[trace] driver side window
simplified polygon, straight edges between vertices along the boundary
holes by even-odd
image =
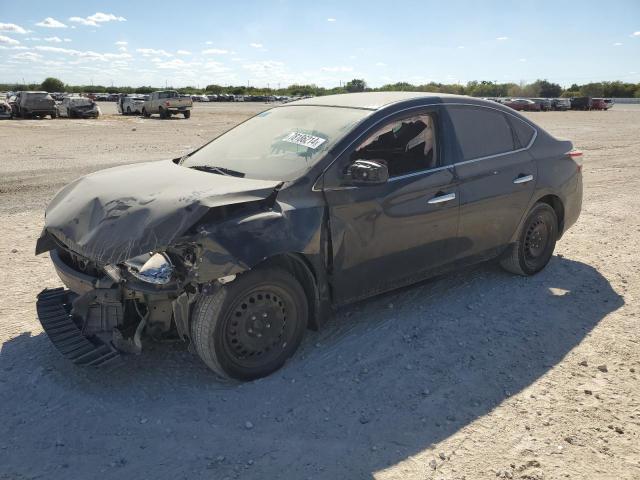
[[[423,114],[400,119],[389,123],[380,128],[362,142],[351,155],[351,162],[358,160],[376,160],[386,164],[391,178],[437,167],[435,122],[431,115]]]

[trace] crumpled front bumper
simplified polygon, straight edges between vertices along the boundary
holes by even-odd
[[[71,312],[73,299],[75,294],[62,288],[43,290],[38,296],[36,306],[38,317],[45,331],[53,344],[60,352],[64,356],[77,365],[101,367],[115,367],[121,363],[121,357],[119,353],[110,343],[106,343],[96,336],[85,336],[82,331],[81,326],[77,325]]]

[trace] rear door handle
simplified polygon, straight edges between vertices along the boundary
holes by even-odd
[[[455,199],[456,197],[455,193],[451,193],[447,194],[441,194],[434,197],[428,200],[428,204],[436,204],[450,201]]]
[[[533,175],[521,175],[514,179],[513,182],[515,184],[521,184],[529,182],[533,180]]]

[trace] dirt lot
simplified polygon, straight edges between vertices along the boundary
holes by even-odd
[[[42,288],[60,285],[46,256],[33,257],[34,244],[42,226],[44,207],[57,189],[82,174],[117,164],[176,157],[266,106],[258,104],[197,105],[192,119],[161,120],[113,116],[113,104],[102,105],[106,114],[98,120],[14,121],[0,123],[0,280],[4,290],[0,302],[0,479],[142,478],[443,479],[521,478],[526,479],[640,479],[640,277],[638,248],[640,238],[640,107],[619,105],[609,112],[555,112],[531,114],[535,121],[555,135],[572,139],[585,153],[585,202],[580,222],[562,239],[548,268],[533,278],[512,277],[493,265],[483,265],[339,310],[322,333],[309,333],[299,353],[282,371],[268,378],[247,384],[221,383],[181,344],[146,344],[143,356],[127,358],[127,367],[111,373],[76,368],[61,357],[45,336],[35,316],[34,298]]]

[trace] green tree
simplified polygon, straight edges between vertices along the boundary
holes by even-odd
[[[366,88],[366,84],[365,80],[361,79],[354,79],[346,83],[345,88],[346,90],[351,93],[356,92],[363,92]]]
[[[61,92],[65,91],[65,84],[60,80],[53,77],[49,77],[44,80],[40,86],[41,89],[49,93],[54,92]]]
[[[205,89],[206,92],[210,92],[212,94],[219,94],[223,93],[224,88],[222,86],[215,84],[210,84],[212,85],[207,85]]]
[[[604,89],[603,84],[599,82],[594,82],[596,83],[591,83],[580,86],[580,91],[583,96],[596,97],[602,97],[604,94]]]
[[[562,87],[558,84],[552,83],[545,80],[538,80],[534,83],[538,85],[539,91],[539,96],[547,98],[555,98],[560,96],[562,92]]]

